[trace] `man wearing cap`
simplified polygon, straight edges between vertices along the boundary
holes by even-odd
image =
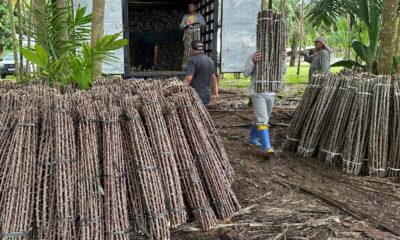
[[[315,72],[321,72],[325,73],[329,72],[330,64],[330,55],[331,49],[328,45],[326,39],[322,37],[318,37],[314,42],[315,42],[315,47],[316,51],[313,55],[309,56],[304,52],[300,52],[301,55],[304,56],[306,62],[312,63],[310,67],[308,79],[310,80],[312,76]]]
[[[188,62],[186,72],[186,77],[184,80],[184,84],[189,85],[195,89],[199,96],[205,107],[207,107],[211,104],[214,105],[218,94],[217,89],[217,79],[215,74],[215,70],[214,63],[209,57],[204,54],[204,44],[200,41],[193,41],[191,45],[191,57]]]

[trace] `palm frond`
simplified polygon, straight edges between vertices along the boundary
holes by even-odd
[[[329,28],[334,25],[337,21],[346,11],[343,5],[342,0],[321,0],[317,1],[313,1],[306,6],[307,15],[306,13],[306,22],[309,24],[318,28],[322,26]]]

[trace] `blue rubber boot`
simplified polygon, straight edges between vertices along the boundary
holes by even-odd
[[[253,125],[250,132],[249,142],[250,144],[255,146],[257,147],[261,147],[262,145],[259,140],[259,135],[257,129],[258,128],[254,125]]]
[[[271,145],[270,140],[269,131],[268,126],[264,125],[261,125],[257,127],[257,132],[258,130],[259,137],[261,140],[262,147],[266,156],[272,156],[274,153],[274,151]]]

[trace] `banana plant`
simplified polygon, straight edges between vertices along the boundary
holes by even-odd
[[[359,68],[365,71],[368,71],[368,69],[371,69],[371,66],[374,62],[370,54],[370,49],[359,41],[354,39],[351,45],[351,46],[354,51],[356,55],[356,56],[355,60],[350,60],[352,59],[339,61],[331,65],[331,67],[336,67],[355,68]]]

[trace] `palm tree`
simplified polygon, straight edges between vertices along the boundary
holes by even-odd
[[[103,36],[104,28],[104,18],[105,0],[98,0],[93,6],[92,12],[92,16],[93,20],[91,24],[91,45],[95,45],[98,39],[99,39]],[[94,62],[93,71],[93,80],[97,78],[100,75],[102,67],[102,62],[100,61],[96,61]]]
[[[12,40],[12,46],[14,55],[15,65],[16,80],[19,81],[20,79],[20,75],[18,62],[17,45],[16,33],[14,19],[14,15],[13,2],[12,0],[8,0],[8,7],[10,19],[10,24]]]
[[[383,11],[382,27],[380,33],[380,46],[379,69],[379,74],[391,74],[392,70],[393,61],[393,57],[395,54],[394,42],[396,34],[397,10],[398,5],[400,0],[385,0],[384,4]]]
[[[22,18],[23,16],[22,11],[21,0],[17,0],[16,4],[17,8],[18,16],[18,27],[19,43],[19,47],[22,47],[23,41],[23,23]],[[14,67],[19,68],[20,73],[21,72],[23,71],[23,57],[21,53],[19,53],[19,61],[20,63],[18,67],[17,65]]]

